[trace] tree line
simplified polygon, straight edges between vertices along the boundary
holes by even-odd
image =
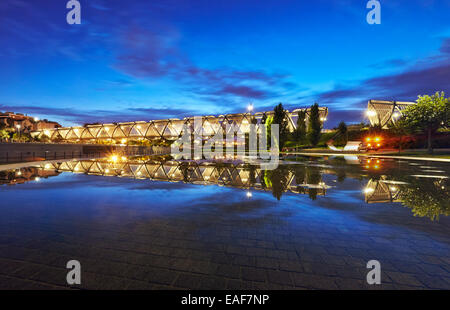
[[[292,132],[289,131],[288,117],[287,112],[284,108],[282,103],[280,103],[274,107],[274,116],[268,116],[264,115],[262,122],[266,127],[267,142],[271,141],[271,124],[279,124],[279,141],[276,141],[281,151],[288,141],[292,141],[299,145],[316,146],[319,142],[321,137],[322,123],[320,119],[319,103],[314,103],[309,110],[309,114],[308,116],[306,110],[302,110],[298,111],[297,128]]]

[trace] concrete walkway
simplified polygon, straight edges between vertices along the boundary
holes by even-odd
[[[384,154],[377,154],[355,153],[347,153],[339,152],[331,153],[329,152],[325,153],[317,152],[319,153],[305,152],[292,152],[294,153],[289,153],[286,155],[290,155],[313,156],[360,156],[367,157],[384,158],[388,158],[408,160],[430,161],[443,162],[449,162],[450,164],[450,159],[442,158],[421,157],[403,156],[392,155]]]

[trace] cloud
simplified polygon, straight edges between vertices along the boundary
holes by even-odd
[[[35,115],[44,115],[51,120],[55,119],[81,125],[85,123],[105,123],[118,122],[139,121],[154,120],[172,118],[182,118],[188,116],[194,115],[195,113],[200,114],[199,112],[186,109],[179,109],[166,107],[156,108],[129,108],[117,111],[103,110],[85,110],[66,108],[60,108],[46,107],[35,105],[20,105],[0,104],[0,111],[7,111],[20,112]]]
[[[355,82],[352,86],[344,86],[340,85],[329,91],[325,92],[319,94],[319,102],[328,104],[343,105],[350,100],[388,99],[403,100],[415,100],[418,95],[433,93],[437,91],[445,91],[448,95],[450,91],[450,53],[450,38],[445,38],[440,49],[440,54],[423,59],[399,73],[385,75]]]
[[[409,61],[402,59],[392,59],[378,63],[370,65],[369,67],[376,69],[386,69],[386,68],[390,69],[395,68],[402,67],[410,63],[409,62]]]
[[[288,75],[279,72],[269,73],[262,70],[238,70],[227,67],[210,69],[197,66],[176,46],[180,35],[173,27],[158,24],[155,28],[157,32],[134,26],[123,31],[121,35],[121,45],[114,68],[132,77],[153,79],[160,78],[169,78],[188,86],[190,92],[200,95],[209,95],[227,97],[236,97],[258,99],[265,99],[280,96],[279,91],[292,89],[296,85],[287,81]]]
[[[445,38],[447,39],[444,39],[440,49],[440,52],[443,54],[450,54],[450,38]]]

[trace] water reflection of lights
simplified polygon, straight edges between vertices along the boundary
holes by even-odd
[[[372,169],[377,170],[381,168],[381,161],[380,159],[376,159],[370,158],[366,160],[365,168],[368,169]]]
[[[38,177],[36,177],[35,180],[37,182],[39,182],[41,179]]]
[[[448,179],[448,176],[432,175],[411,175],[412,177],[421,178],[433,178],[444,179]]]
[[[252,193],[248,191],[246,194],[247,198],[251,198],[252,197]]]

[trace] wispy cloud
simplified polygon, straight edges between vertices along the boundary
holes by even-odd
[[[150,79],[161,78],[169,78],[184,84],[193,93],[204,95],[213,95],[225,97],[229,96],[258,99],[274,98],[280,96],[278,90],[288,90],[296,85],[287,81],[288,75],[280,73],[269,73],[262,70],[238,70],[233,68],[225,67],[214,69],[200,67],[194,64],[177,46],[179,33],[171,27],[159,25],[157,33],[140,27],[130,27],[121,34],[121,48],[114,67],[124,73],[137,78],[146,78]]]
[[[367,99],[383,98],[399,100],[415,100],[418,95],[431,93],[441,90],[450,93],[450,55],[450,38],[445,38],[442,43],[439,54],[420,60],[398,73],[385,75],[354,82],[352,86],[339,85],[332,90],[325,92],[319,94],[319,101],[323,103],[341,105],[345,105],[346,100],[351,99]]]
[[[57,118],[73,124],[79,124],[99,122],[102,123],[118,122],[139,121],[154,120],[172,118],[182,118],[187,116],[191,116],[198,112],[186,109],[179,109],[167,107],[153,108],[129,108],[121,110],[80,110],[79,108],[75,109],[69,107],[65,108],[60,108],[46,107],[39,105],[22,105],[0,104],[0,111],[9,111],[25,113],[32,115],[44,115],[50,119]]]

